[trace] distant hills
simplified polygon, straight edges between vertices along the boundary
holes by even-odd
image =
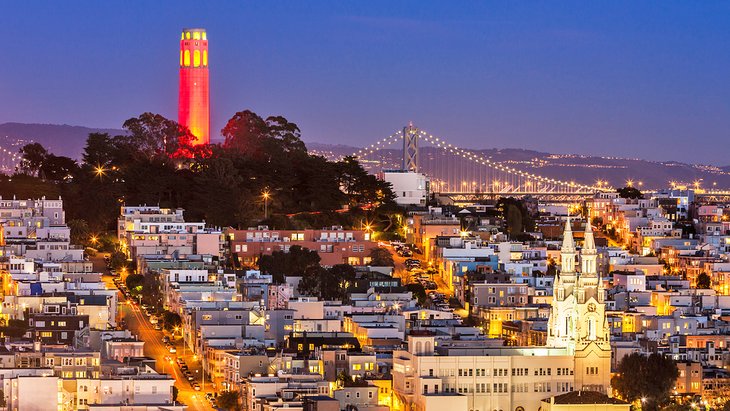
[[[15,123],[14,122],[0,124],[0,137],[6,137],[10,139],[23,140],[37,142],[41,144],[54,154],[66,156],[80,159],[88,134],[97,132],[108,133],[111,135],[117,135],[124,134],[126,131],[119,129],[101,129],[67,125]]]
[[[718,188],[730,188],[730,166],[720,167],[690,164],[671,161],[661,162],[625,158],[555,154],[522,149],[483,149],[474,151],[482,156],[524,171],[562,180],[574,180],[581,183],[593,183],[598,180],[608,181],[613,186],[623,185],[626,180],[642,181],[644,187],[654,188],[667,187],[670,180],[687,183],[701,179],[703,187],[710,188],[714,182]],[[0,142],[15,141],[15,145],[32,141],[38,142],[55,154],[80,159],[88,133],[103,132],[112,135],[125,134],[123,129],[101,129],[78,126],[46,124],[0,123]],[[392,149],[382,150],[376,157],[362,163],[372,172],[377,172],[384,168],[399,168],[401,152],[397,146]],[[334,160],[357,151],[358,147],[307,142],[310,151]],[[448,167],[468,167],[464,159],[453,157],[445,160],[440,157],[436,148],[426,146],[421,149],[421,160],[427,169],[429,161],[447,162]]]

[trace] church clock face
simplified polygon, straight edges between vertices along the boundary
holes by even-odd
[[[596,305],[594,303],[590,303],[587,308],[589,312],[595,312],[596,308]]]

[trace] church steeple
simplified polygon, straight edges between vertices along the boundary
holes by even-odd
[[[561,278],[566,275],[570,276],[575,274],[575,263],[576,251],[571,226],[570,218],[568,217],[564,230],[561,251]]]
[[[593,233],[590,221],[586,222],[586,228],[584,234],[584,240],[583,247],[581,251],[581,277],[588,276],[597,276],[597,252]]]

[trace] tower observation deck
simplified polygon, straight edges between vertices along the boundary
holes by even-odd
[[[178,113],[178,122],[182,125],[187,127],[196,138],[194,144],[210,144],[209,78],[208,61],[208,42],[206,30],[199,28],[187,28],[182,31],[180,42],[179,102]]]

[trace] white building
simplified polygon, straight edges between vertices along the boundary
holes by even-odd
[[[561,253],[563,272],[555,282],[554,299],[548,328],[548,347],[504,347],[486,348],[482,346],[466,347],[436,341],[435,336],[426,334],[411,334],[408,338],[408,349],[395,351],[393,355],[393,385],[396,407],[420,411],[449,409],[488,410],[515,410],[538,411],[542,399],[575,390],[591,390],[609,393],[610,375],[610,354],[609,331],[604,311],[603,288],[596,272],[596,252],[590,225],[586,231],[586,238],[581,259],[582,271],[580,277],[575,271],[576,252],[569,222],[566,226]]]
[[[396,202],[400,205],[416,205],[425,206],[428,199],[429,187],[429,180],[427,176],[421,173],[408,171],[392,170],[383,171],[383,180],[391,184],[393,192],[396,196]]]

